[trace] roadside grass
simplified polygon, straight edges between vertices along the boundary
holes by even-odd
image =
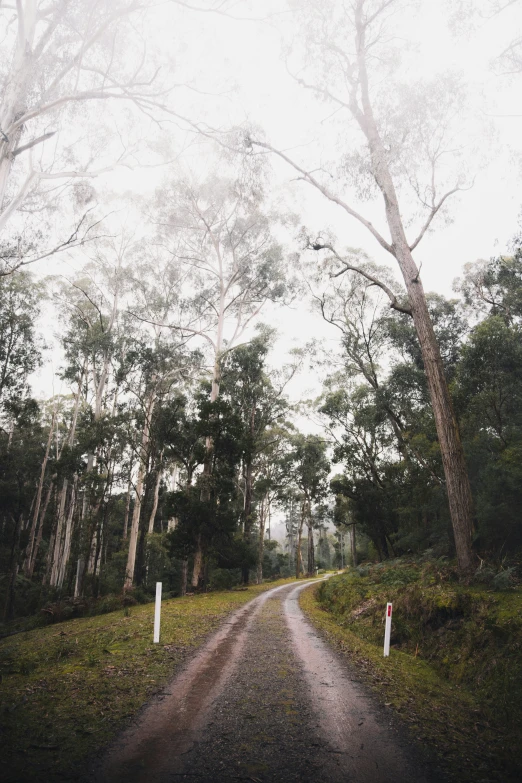
[[[515,782],[522,780],[522,767],[519,759],[520,735],[518,707],[521,693],[522,594],[520,590],[496,593],[426,578],[415,565],[395,565],[364,576],[352,571],[301,593],[301,607],[309,618],[354,666],[362,681],[375,690],[381,703],[401,717],[415,738],[438,752],[442,767],[451,779],[463,783]],[[386,601],[394,601],[391,657],[383,658],[384,614]]]
[[[84,774],[86,760],[105,747],[131,716],[175,674],[185,660],[230,613],[266,590],[296,581],[290,578],[230,591],[194,595],[162,601],[160,644],[152,644],[154,604],[132,606],[109,614],[77,619],[25,632],[0,640],[0,755],[2,779],[6,783],[77,780]]]

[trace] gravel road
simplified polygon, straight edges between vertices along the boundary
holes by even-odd
[[[305,584],[278,587],[263,594],[233,614],[184,669],[140,715],[138,721],[118,739],[94,779],[99,783],[173,783],[178,780],[208,783],[242,780],[257,783],[432,783],[442,781],[390,721],[389,712],[378,706],[347,666],[318,635],[299,609],[298,597]]]

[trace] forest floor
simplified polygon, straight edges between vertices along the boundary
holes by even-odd
[[[94,617],[76,619],[17,634],[0,640],[0,759],[3,779],[6,783],[77,780],[84,771],[86,760],[109,742],[122,727],[183,665],[232,612],[275,585],[295,583],[293,578],[238,590],[197,595],[163,601],[160,644],[152,644],[154,604],[141,605]]]
[[[522,780],[520,756],[522,701],[522,589],[495,591],[480,585],[464,585],[452,578],[448,568],[434,562],[419,563],[396,561],[358,571],[351,570],[302,595],[302,607],[308,617],[374,692],[381,703],[407,726],[412,737],[435,750],[447,775],[461,783],[505,783]],[[392,644],[390,658],[383,658],[384,617],[387,600],[393,602]]]

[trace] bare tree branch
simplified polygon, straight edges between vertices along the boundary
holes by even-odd
[[[415,249],[421,241],[429,228],[433,220],[445,202],[449,197],[463,189],[457,186],[446,193],[444,195],[435,206],[433,206],[426,220],[417,237],[409,247],[412,252]]]
[[[179,325],[167,323],[163,323],[143,317],[132,311],[127,310],[128,313],[139,320],[139,321],[163,328],[173,329],[182,333],[187,332],[192,335],[199,336],[205,338],[215,349],[216,347],[214,340],[203,330],[199,330],[191,328],[185,325]]]
[[[50,138],[56,134],[56,131],[52,131],[47,133],[15,149],[12,154],[13,158],[17,156],[25,151],[34,147]]]
[[[301,167],[284,153],[278,150],[268,143],[253,139],[248,136],[247,141],[251,146],[257,146],[268,150],[287,162],[288,164],[302,175],[303,180],[314,186],[329,200],[338,205],[354,218],[367,228],[381,246],[393,255],[393,248],[373,225],[373,224],[353,209],[339,197],[334,194],[319,182],[312,174]]]
[[[72,233],[66,240],[49,249],[35,256],[27,257],[22,257],[15,263],[0,270],[0,277],[9,275],[21,268],[62,252],[77,247],[83,246],[87,243],[99,239],[104,235],[87,236],[94,228],[102,222],[103,218],[90,225],[85,231],[81,237],[79,237],[80,230],[92,208],[85,212]]]
[[[410,305],[401,305],[396,296],[390,288],[383,282],[370,273],[360,267],[347,263],[337,252],[331,244],[313,243],[308,246],[315,251],[320,251],[324,249],[329,250],[335,258],[343,264],[343,268],[338,272],[329,276],[333,279],[344,274],[348,271],[354,271],[367,279],[374,285],[382,289],[386,294],[390,300],[390,307],[399,312],[412,316],[412,311]]]

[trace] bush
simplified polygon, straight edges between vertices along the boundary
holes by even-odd
[[[121,608],[123,601],[121,597],[122,596],[110,595],[105,597],[94,605],[93,610],[91,610],[91,614],[106,614]]]
[[[384,585],[395,587],[405,586],[419,580],[419,574],[418,570],[411,568],[390,568],[382,573],[380,580]]]
[[[481,565],[474,574],[473,581],[476,583],[488,586],[496,590],[501,591],[506,590],[513,586],[515,582],[515,575],[516,567],[503,568],[498,571],[490,565],[485,566]]]
[[[500,571],[494,576],[493,581],[493,585],[494,589],[500,591],[505,590],[512,586],[514,582],[514,577],[515,567],[511,567]]]
[[[240,583],[240,573],[238,569],[233,570],[220,568],[214,568],[211,574],[209,582],[210,589],[215,590],[219,590],[230,589]]]

